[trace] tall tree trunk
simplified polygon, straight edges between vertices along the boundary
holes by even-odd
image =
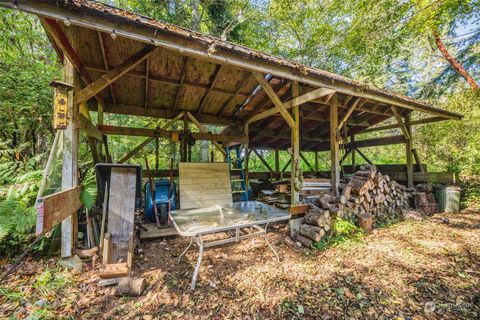
[[[435,39],[435,42],[438,48],[446,60],[449,62],[456,72],[466,79],[467,82],[470,86],[472,90],[476,90],[480,89],[478,84],[472,76],[463,67],[449,52],[440,38],[438,32],[435,30],[433,30],[433,34]]]
[[[198,31],[199,29],[200,19],[199,4],[199,0],[193,0],[191,1],[192,15],[192,28],[194,31]]]

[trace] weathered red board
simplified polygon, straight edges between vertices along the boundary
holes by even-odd
[[[36,234],[39,235],[47,232],[70,215],[80,209],[82,205],[80,199],[81,185],[73,188],[69,189],[44,197],[41,202],[37,207],[37,215]]]

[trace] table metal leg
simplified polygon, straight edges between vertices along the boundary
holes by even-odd
[[[265,227],[265,231],[264,236],[266,242],[269,247],[275,255],[276,257],[278,262],[280,262],[280,259],[278,254],[268,240],[267,235],[268,222]]]
[[[186,249],[184,250],[178,258],[177,264],[178,263],[179,263],[182,256],[186,253],[193,243],[194,238],[192,236],[190,239],[190,242]]]
[[[202,260],[204,247],[203,242],[202,236],[199,236],[195,238],[196,243],[199,247],[199,255],[197,261],[192,278],[191,287],[191,291],[195,290],[196,281],[197,279],[199,270],[201,263]]]

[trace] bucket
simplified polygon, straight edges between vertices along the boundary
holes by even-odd
[[[435,186],[434,189],[435,198],[438,204],[440,212],[458,212],[460,208],[460,198],[461,188],[456,186],[447,186],[449,187],[441,186]]]

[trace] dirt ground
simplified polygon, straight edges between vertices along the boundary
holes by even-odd
[[[195,247],[177,264],[177,257],[188,243],[185,238],[140,244],[141,252],[135,255],[134,275],[146,277],[148,285],[144,295],[137,297],[115,297],[113,287],[99,287],[96,266],[93,270],[90,262],[84,264],[84,273],[76,276],[58,265],[57,260],[39,261],[30,260],[19,269],[0,290],[0,317],[60,318],[97,319],[109,318],[132,319],[377,319],[480,319],[480,213],[466,210],[458,214],[438,214],[423,221],[405,221],[380,229],[358,241],[349,241],[325,250],[295,250],[283,241],[286,229],[280,226],[269,235],[281,258],[280,264],[262,239],[248,241],[222,248],[206,250],[196,291],[190,293],[189,286],[197,254]]]

